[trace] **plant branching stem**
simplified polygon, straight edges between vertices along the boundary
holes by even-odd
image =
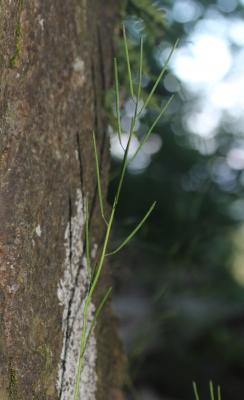
[[[78,364],[76,373],[74,393],[74,400],[78,400],[83,362],[85,350],[96,321],[108,298],[111,292],[111,288],[108,289],[101,301],[91,322],[89,322],[89,307],[91,303],[94,292],[98,284],[104,265],[106,255],[108,255],[107,251],[118,202],[119,200],[127,166],[129,161],[129,152],[132,138],[137,120],[142,111],[149,103],[167,67],[169,61],[177,45],[177,41],[169,56],[142,109],[138,110],[141,93],[143,57],[143,41],[141,38],[140,47],[139,81],[135,104],[135,110],[131,121],[128,140],[127,144],[124,150],[124,154],[118,183],[112,206],[112,209],[108,221],[105,217],[102,188],[97,148],[95,133],[93,131],[93,140],[96,168],[98,193],[101,215],[106,224],[106,231],[105,236],[97,262],[93,268],[91,266],[89,232],[89,218],[88,201],[86,200],[85,204],[86,224],[85,222],[86,244],[86,259],[88,272],[89,286],[88,293],[84,301],[82,331],[80,341],[80,350]],[[121,135],[122,135],[119,97],[120,98],[117,60],[115,58],[114,63],[115,80],[116,100],[116,111],[119,140],[122,147]],[[134,92],[127,39],[125,28],[123,25],[123,32],[125,53],[129,82],[130,94],[134,100]],[[153,204],[143,218],[136,227],[117,249],[109,254],[115,254],[120,250],[128,243],[141,227],[154,209],[155,203]],[[150,135],[155,126],[172,99],[170,98],[150,128],[136,152],[134,158]],[[199,400],[195,383],[193,384],[196,400]],[[218,400],[221,400],[219,396]]]

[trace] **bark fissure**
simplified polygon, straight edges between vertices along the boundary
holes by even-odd
[[[97,35],[98,51],[100,63],[101,78],[102,84],[102,89],[104,93],[107,88],[106,86],[105,67],[103,55],[102,45],[102,41],[101,36],[102,38],[101,31],[97,25],[96,33]]]
[[[81,189],[84,199],[84,184],[83,167],[82,160],[81,149],[80,136],[78,132],[77,131],[76,137],[77,145],[77,149],[79,165],[80,185]]]
[[[69,252],[70,266],[71,268],[72,262],[72,214],[72,199],[70,194],[68,200],[69,218],[68,217],[69,225]]]
[[[65,331],[65,344],[63,358],[61,361],[61,370],[62,368],[59,396],[59,400],[61,399],[62,395],[64,380],[64,378],[66,370],[66,365],[67,353],[69,342],[71,331],[70,332],[69,322],[71,315],[71,311],[72,299],[71,297],[69,304],[67,316],[67,325]],[[72,271],[72,218],[72,200],[71,195],[69,195],[68,202],[69,216],[68,220],[69,226],[69,250],[70,268]]]

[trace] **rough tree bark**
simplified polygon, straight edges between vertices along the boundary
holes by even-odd
[[[118,1],[82,0],[0,0],[0,7],[0,262],[0,400],[56,399],[73,400],[73,390],[82,320],[82,309],[87,283],[84,261],[84,198],[88,196],[91,207],[91,217],[93,229],[92,244],[94,254],[104,232],[97,204],[95,167],[91,136],[92,130],[96,129],[102,163],[102,180],[106,187],[108,171],[108,153],[103,108],[104,92],[111,84],[112,33],[118,7]],[[80,390],[80,399],[85,400],[119,399],[120,371],[120,351],[110,310],[106,308],[87,349]],[[98,298],[107,284],[108,276],[104,276],[90,313],[94,312]]]

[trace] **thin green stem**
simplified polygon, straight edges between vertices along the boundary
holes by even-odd
[[[89,302],[87,301],[88,297],[87,297],[85,301],[84,308],[84,313],[82,331],[80,345],[80,352],[78,365],[75,382],[74,395],[74,400],[79,400],[79,390],[81,378],[81,374],[83,365],[83,355],[85,350],[86,340],[87,325],[88,319],[88,310]]]
[[[193,384],[193,388],[195,399],[196,400],[200,400],[199,393],[198,395],[198,390],[196,382],[193,381],[192,386]]]
[[[159,84],[165,73],[172,56],[176,49],[179,43],[179,39],[177,39],[171,50],[169,55],[158,77],[145,102],[143,107],[140,111],[139,115],[141,114],[144,109],[146,109],[154,94]]]
[[[155,208],[156,202],[154,202],[148,211],[143,218],[138,224],[136,227],[121,244],[115,250],[111,252],[106,254],[106,256],[114,255],[120,251],[123,247],[125,247],[128,242],[132,239],[148,218],[151,214],[154,208]]]
[[[143,62],[143,47],[144,43],[143,42],[143,38],[141,38],[140,41],[140,55],[139,72],[139,77],[138,90],[137,97],[138,103],[141,95],[142,74]]]
[[[118,59],[114,58],[114,68],[115,80],[116,98],[116,116],[118,132],[118,136],[120,144],[123,150],[125,150],[122,143],[122,133],[121,124],[120,107],[119,88],[118,68],[117,60]]]
[[[164,105],[159,114],[149,129],[145,135],[143,139],[139,145],[133,156],[131,157],[130,162],[134,160],[141,149],[147,141],[149,138],[153,130],[165,112],[172,101],[174,97],[174,95],[172,95],[169,99]]]
[[[131,121],[130,128],[129,136],[122,163],[121,173],[120,174],[120,178],[113,204],[113,209],[116,208],[118,202],[125,173],[128,162],[128,158],[129,150],[133,133],[138,116],[138,107],[140,98],[141,90],[142,73],[143,55],[143,40],[141,40],[140,52],[140,56],[139,77],[139,82],[138,87],[137,98],[133,117]],[[130,65],[129,54],[128,55],[128,59],[127,64]],[[124,26],[123,28],[124,32],[125,32]]]
[[[211,380],[209,383],[210,396],[211,400],[215,400],[214,392],[214,388],[213,383]]]
[[[134,95],[133,84],[131,70],[129,54],[128,45],[127,37],[126,32],[125,26],[123,24],[123,37],[124,41],[125,55],[127,64],[127,68],[129,81],[130,92],[133,99]]]
[[[105,293],[105,294],[102,299],[97,309],[96,310],[95,314],[89,329],[86,340],[84,351],[94,328],[97,320],[108,299],[112,292],[112,287],[110,287]],[[82,356],[82,358],[84,354],[83,352]]]
[[[86,197],[85,204],[85,237],[86,255],[87,271],[89,279],[90,279],[91,275],[91,266],[90,253],[90,249],[89,230],[89,213],[88,200]]]
[[[103,198],[101,186],[101,181],[99,164],[98,155],[97,149],[95,132],[93,130],[93,140],[95,159],[96,169],[97,181],[98,189],[98,193],[100,208],[102,217],[106,224],[108,224],[107,223],[104,212]]]

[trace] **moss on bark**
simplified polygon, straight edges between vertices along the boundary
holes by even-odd
[[[23,0],[19,0],[18,9],[18,14],[16,26],[15,31],[15,48],[14,53],[10,59],[10,63],[9,64],[10,68],[13,68],[17,66],[19,55],[20,57],[21,45],[21,41],[22,37],[21,32],[21,26],[20,17],[23,6]]]

